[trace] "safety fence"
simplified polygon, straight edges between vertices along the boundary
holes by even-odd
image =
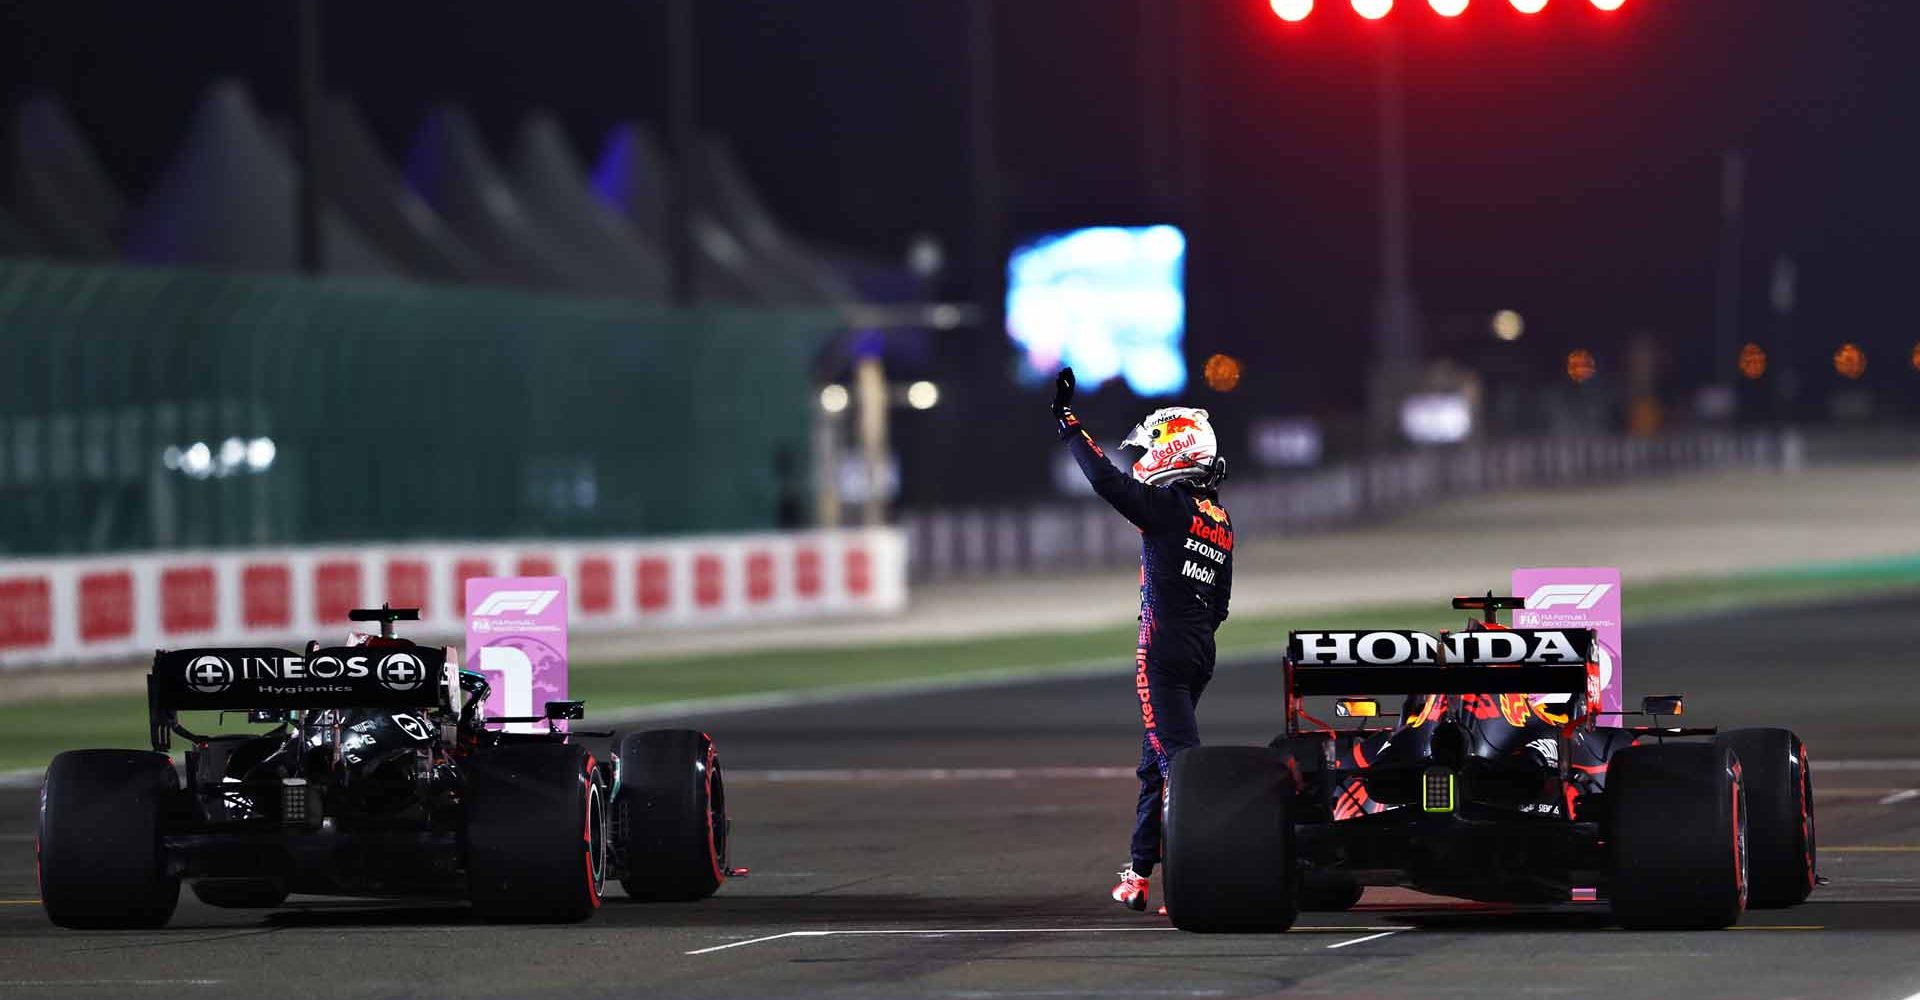
[[[796,618],[889,613],[904,609],[907,595],[905,538],[890,528],[561,543],[436,544],[158,553],[0,563],[0,669],[67,661],[104,661],[146,655],[156,648],[222,644],[282,644],[344,636],[349,609],[380,604],[421,608],[421,634],[453,635],[465,629],[464,582],[476,576],[563,576],[569,581],[569,626],[578,631],[723,625]]]
[[[360,543],[365,540],[575,538],[748,531],[780,527],[783,497],[807,495],[812,366],[841,321],[827,312],[707,306],[676,310],[627,301],[349,279],[322,280],[149,268],[84,267],[0,259],[0,351],[0,555],[48,556],[129,551]]]
[[[1600,437],[1521,440],[1401,454],[1284,478],[1230,481],[1221,494],[1242,539],[1299,534],[1388,517],[1431,503],[1503,490],[1609,484],[1664,473],[1734,466],[1776,466],[1794,454],[1794,438],[1774,432],[1702,430],[1653,438]],[[1062,571],[1130,563],[1139,559],[1139,533],[1089,492],[1083,500],[1032,505],[912,513],[902,520],[910,545],[910,577],[916,582],[1033,572]]]

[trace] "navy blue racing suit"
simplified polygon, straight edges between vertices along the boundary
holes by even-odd
[[[1165,784],[1174,756],[1199,743],[1195,707],[1215,668],[1215,630],[1228,617],[1234,538],[1231,520],[1213,491],[1182,482],[1163,487],[1143,484],[1115,468],[1073,417],[1067,416],[1060,430],[1094,491],[1142,531],[1140,626],[1135,657],[1135,681],[1144,733],[1138,770],[1140,786],[1130,859],[1137,874],[1149,875],[1160,859],[1162,806]]]

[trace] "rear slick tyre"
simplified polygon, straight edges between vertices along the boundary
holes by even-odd
[[[55,925],[78,929],[144,929],[164,927],[177,907],[180,883],[178,875],[169,871],[162,840],[167,820],[178,808],[178,778],[169,759],[161,753],[134,750],[79,750],[58,754],[48,766],[43,787],[36,849],[42,906]]]
[[[1733,748],[1742,765],[1748,811],[1749,891],[1749,908],[1785,908],[1805,901],[1817,882],[1815,822],[1810,766],[1804,745],[1793,732],[1775,727],[1733,730],[1716,737],[1716,742]]]
[[[477,916],[492,922],[577,922],[591,916],[600,904],[605,875],[606,817],[604,794],[591,755],[580,745],[551,743],[505,744],[482,749],[468,763],[465,841],[469,897]]]
[[[1297,918],[1299,902],[1291,808],[1294,791],[1286,752],[1264,747],[1201,747],[1187,750],[1175,758],[1168,782],[1168,798],[1164,816],[1164,896],[1169,917],[1179,930],[1208,933],[1276,933],[1288,930]]]
[[[1674,744],[1628,747],[1610,761],[1606,794],[1611,812],[1606,835],[1611,855],[1609,897],[1615,920],[1628,929],[1722,929],[1737,923],[1745,907],[1747,871],[1745,788],[1739,758],[1730,747],[1720,743]]]
[[[707,734],[694,730],[657,730],[627,734],[617,739],[616,795],[613,807],[617,850],[625,865],[620,884],[631,899],[649,902],[692,901],[714,896],[727,877],[730,820],[727,811],[724,779],[714,744]]]

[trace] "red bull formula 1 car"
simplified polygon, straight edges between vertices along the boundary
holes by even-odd
[[[557,724],[582,715],[582,702],[549,702],[538,718],[486,718],[487,683],[480,674],[460,671],[449,651],[393,637],[394,620],[418,620],[414,609],[354,610],[352,620],[380,622],[381,632],[355,645],[294,651],[270,648],[202,648],[156,652],[148,683],[151,749],[70,750],[53,758],[42,789],[37,846],[41,899],[52,922],[74,928],[157,928],[171,919],[183,879],[203,902],[220,907],[273,907],[291,894],[465,898],[484,919],[515,921],[575,921],[593,914],[611,877],[637,900],[689,900],[714,894],[727,876],[728,817],[722,776],[712,739],[695,730],[663,730],[613,735],[611,760],[599,760]],[[182,725],[181,711],[239,712],[274,728],[262,734],[200,735]],[[166,754],[174,735],[188,741],[182,770]],[[507,733],[494,726],[549,722],[548,732]]]
[[[1286,654],[1285,730],[1266,747],[1202,746],[1180,755],[1172,769],[1164,826],[1166,908],[1176,927],[1202,932],[1267,932],[1288,929],[1300,910],[1340,910],[1354,905],[1366,885],[1396,885],[1478,901],[1537,904],[1568,902],[1589,888],[1626,928],[1721,929],[1737,922],[1747,907],[1787,907],[1803,901],[1818,882],[1810,766],[1804,745],[1786,728],[1717,730],[1665,724],[1684,710],[1678,695],[1645,698],[1646,726],[1603,725],[1591,629],[1512,629],[1498,623],[1497,611],[1522,607],[1521,599],[1456,597],[1452,606],[1482,612],[1461,631],[1295,631]],[[1306,714],[1307,697],[1335,697],[1336,715],[1360,719],[1358,728],[1335,729]],[[1370,727],[1365,720],[1384,716],[1372,695],[1406,695],[1396,724]]]

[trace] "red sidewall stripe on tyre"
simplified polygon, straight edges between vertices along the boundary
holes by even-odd
[[[601,907],[600,881],[594,868],[593,833],[595,814],[593,807],[595,759],[590,752],[587,757],[583,780],[584,813],[583,842],[588,894],[593,908]]]
[[[1744,783],[1742,766],[1737,759],[1732,762],[1731,773],[1733,779],[1730,785],[1732,850],[1737,894],[1737,912],[1742,912],[1746,909],[1747,889],[1747,876],[1744,852],[1745,844],[1741,832],[1741,795]]]
[[[713,779],[717,769],[717,749],[709,734],[702,732],[702,737],[706,747],[706,755],[704,773],[705,800],[703,809],[707,835],[706,839],[711,867],[717,885],[725,879],[718,850],[714,818],[713,799]]]
[[[1817,884],[1815,824],[1812,799],[1809,757],[1805,745],[1801,743],[1798,749],[1799,776],[1796,783],[1798,803],[1801,812],[1805,877],[1809,893]]]

